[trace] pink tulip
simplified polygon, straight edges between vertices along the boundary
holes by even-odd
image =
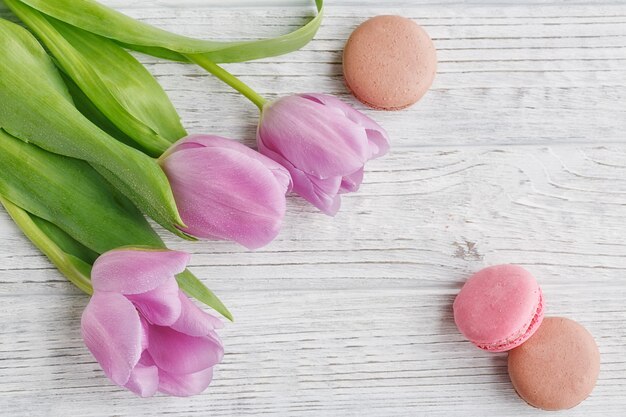
[[[170,182],[181,216],[187,227],[184,232],[199,238],[233,240],[250,249],[254,249],[264,246],[273,240],[279,232],[286,208],[285,193],[291,188],[291,179],[288,171],[279,164],[238,142],[216,136],[202,135],[192,135],[177,142],[161,159],[161,164]]]
[[[321,94],[300,94],[279,99],[264,106],[257,134],[259,151],[287,168],[292,176],[294,191],[328,215],[335,215],[341,205],[340,194],[358,191],[363,178],[364,165],[369,160],[383,155],[389,150],[389,143],[386,131],[371,119],[335,97]]]
[[[179,290],[175,275],[183,271],[189,260],[189,254],[177,251],[120,249],[105,253],[96,260],[92,272],[92,282],[94,293],[82,316],[81,327],[84,342],[109,378],[115,383],[126,388],[143,397],[154,395],[157,391],[176,396],[188,396],[201,393],[208,387],[212,379],[212,368],[223,359],[223,347],[214,329],[223,327],[220,320],[204,312]]]

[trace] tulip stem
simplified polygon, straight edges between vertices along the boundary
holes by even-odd
[[[261,96],[246,84],[230,73],[203,55],[198,54],[185,55],[191,61],[195,63],[227,84],[250,100],[253,104],[254,103],[261,111],[267,100]]]
[[[89,277],[91,266],[77,258],[73,257],[65,252],[41,229],[36,224],[29,213],[0,196],[0,202],[5,208],[7,212],[26,236],[30,239],[33,244],[42,251],[67,279],[85,293],[90,294],[93,292]]]

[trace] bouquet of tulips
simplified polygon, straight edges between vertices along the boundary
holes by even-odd
[[[319,28],[323,14],[322,0],[316,0],[317,15],[307,25],[277,38],[243,42],[216,42],[183,37],[142,23],[90,0],[3,0],[28,29],[2,19],[0,25],[0,202],[27,237],[48,257],[69,280],[92,297],[82,315],[81,325],[84,342],[111,381],[145,397],[159,392],[183,397],[203,392],[212,381],[213,369],[222,359],[224,350],[216,331],[223,326],[220,320],[199,308],[189,297],[193,297],[232,321],[228,308],[187,268],[189,254],[168,250],[144,216],[184,239],[230,239],[252,250],[268,244],[278,235],[286,210],[286,193],[293,191],[327,214],[334,215],[340,207],[340,194],[357,191],[362,181],[365,162],[388,152],[388,135],[376,122],[334,97],[321,94],[297,94],[268,102],[217,64],[247,61],[291,52],[307,44]],[[187,134],[176,111],[159,84],[126,49],[184,63],[197,64],[250,99],[260,109],[256,151],[236,141],[208,134]]]

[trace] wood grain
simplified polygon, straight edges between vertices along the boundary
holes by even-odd
[[[285,230],[271,246],[249,253],[227,242],[184,243],[164,234],[171,247],[193,252],[192,268],[230,307],[238,320],[222,333],[227,352],[212,387],[203,395],[188,399],[159,397],[143,401],[109,383],[82,344],[79,332],[80,313],[87,301],[23,237],[2,211],[0,220],[0,416],[228,416],[251,415],[296,416],[541,416],[516,396],[506,375],[506,355],[485,354],[461,339],[451,318],[451,301],[468,275],[486,265],[515,262],[534,272],[545,290],[549,315],[564,315],[579,321],[595,335],[602,354],[601,380],[589,400],[560,416],[624,416],[626,412],[626,237],[626,5],[622,2],[470,2],[452,7],[448,1],[352,2],[328,1],[327,18],[317,38],[299,53],[226,67],[269,97],[301,91],[327,92],[339,95],[383,123],[393,138],[392,154],[369,164],[361,192],[344,197],[343,208],[336,218],[326,218],[296,197],[289,197]],[[420,103],[407,111],[385,113],[366,110],[346,93],[341,76],[341,50],[346,37],[364,18],[383,13],[398,13],[415,19],[433,36],[441,62],[434,87]],[[285,33],[305,21],[313,10],[302,2],[269,2],[278,8],[238,7],[255,1],[212,7],[220,2],[190,1],[107,0],[127,14],[181,33],[208,38],[245,39]],[[254,106],[195,67],[138,56],[164,85],[191,132],[209,132],[237,138],[252,146],[257,115]]]

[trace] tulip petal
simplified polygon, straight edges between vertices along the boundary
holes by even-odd
[[[149,327],[150,325],[144,317],[140,314],[139,315],[139,316],[141,324],[141,330],[142,332],[141,337],[142,343],[141,348],[143,352],[140,361],[145,360],[146,349],[148,348],[149,344],[148,333],[149,335]]]
[[[341,198],[337,195],[340,189],[341,181],[341,177],[336,177],[325,180],[318,179],[305,173],[297,168],[282,156],[266,148],[261,140],[259,142],[259,150],[278,162],[288,169],[293,182],[293,191],[299,195],[324,213],[330,216],[334,216],[339,211],[341,204]]]
[[[83,312],[81,323],[81,330],[84,341],[87,347],[101,366],[107,376],[115,383],[122,386],[128,382],[132,371],[139,361],[144,343],[142,339],[143,331],[139,316],[133,304],[120,294],[114,293],[100,293],[96,292]]]
[[[117,292],[123,294],[138,294],[153,290],[158,287],[177,274],[184,271],[191,256],[186,253],[177,251],[161,250],[120,249],[108,252],[100,256],[94,264],[92,272],[92,284],[95,291]]]
[[[334,216],[340,208],[340,203],[341,199],[338,195],[342,180],[340,177],[335,177],[327,179],[320,179],[312,177],[307,177],[312,188],[314,194],[324,205],[322,209],[325,213]]]
[[[345,193],[349,193],[358,191],[363,180],[364,174],[364,170],[362,167],[361,169],[350,175],[343,177],[339,191],[340,194]]]
[[[348,104],[337,98],[331,95],[311,93],[300,94],[301,97],[316,101],[322,104],[339,110],[349,119],[355,123],[365,128],[370,145],[371,151],[370,159],[379,157],[387,153],[390,147],[388,135],[384,128],[368,116],[358,111]]]
[[[220,362],[223,356],[223,348],[221,343],[215,334],[211,332],[207,336],[199,337],[190,336],[167,327],[155,326],[150,326],[150,344],[148,350],[153,360],[159,368],[169,373],[176,374],[189,374],[197,372],[213,366]]]
[[[213,368],[209,368],[195,373],[182,375],[170,374],[160,369],[159,376],[159,391],[172,396],[185,397],[199,394],[206,390],[212,381],[213,375]]]
[[[162,163],[173,189],[182,218],[188,227],[185,232],[200,238],[217,238],[236,241],[250,249],[255,249],[270,243],[279,232],[286,209],[285,192],[284,184],[279,184],[274,175],[258,158],[250,158],[244,153],[226,148],[206,147],[176,151],[168,156]]]
[[[258,142],[262,141],[265,147],[282,156],[308,175],[323,179],[337,176],[341,177],[357,170],[364,165],[371,154],[365,129],[338,112],[316,101],[297,96],[287,96],[271,103],[264,108],[257,135]]]
[[[273,173],[278,182],[284,189],[285,193],[291,190],[291,179],[288,171],[280,164],[252,149],[234,140],[213,135],[195,134],[182,139],[175,144],[175,151],[186,149],[190,149],[202,147],[208,147],[228,149],[239,152],[250,158],[260,162]]]
[[[127,295],[127,297],[150,323],[162,326],[168,326],[177,321],[181,314],[181,304],[179,296],[179,290],[178,283],[172,275],[169,280],[165,281],[162,285],[152,290],[139,294],[135,294]]]
[[[366,129],[366,133],[368,138],[371,151],[370,159],[374,159],[384,155],[389,151],[390,145],[385,133],[378,130]]]
[[[157,391],[159,387],[159,371],[156,365],[146,366],[139,364],[133,369],[128,382],[123,386],[141,397],[149,397],[154,395]]]
[[[181,313],[177,321],[169,327],[179,332],[192,336],[206,336],[212,331],[223,327],[223,323],[217,318],[205,312],[195,305],[192,300],[187,297],[184,293],[179,292],[179,296],[181,307]]]

